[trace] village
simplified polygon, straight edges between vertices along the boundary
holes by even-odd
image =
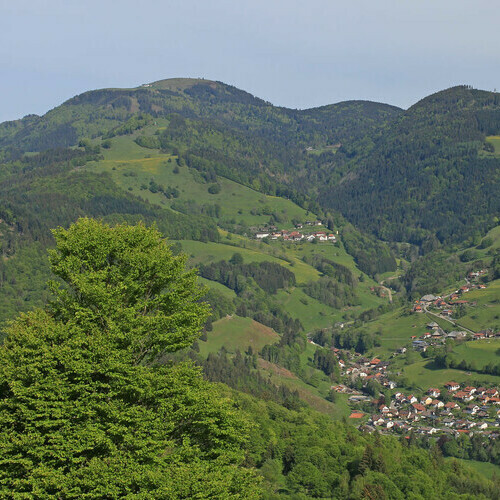
[[[500,393],[498,387],[479,387],[449,381],[441,387],[430,387],[418,393],[408,393],[398,390],[398,384],[393,380],[398,378],[399,372],[390,370],[395,359],[411,350],[422,353],[431,347],[444,346],[449,339],[465,342],[500,337],[500,333],[489,329],[478,332],[462,329],[453,330],[447,333],[434,320],[426,324],[429,331],[420,336],[411,335],[408,344],[397,348],[388,361],[384,361],[378,358],[369,359],[358,353],[332,348],[339,364],[343,383],[332,386],[331,391],[349,395],[348,402],[352,409],[349,419],[362,422],[359,428],[368,432],[378,431],[382,432],[415,433],[425,435],[442,434],[453,435],[481,433],[496,439],[500,434]],[[425,294],[412,308],[414,313],[434,311],[436,317],[451,317],[444,313],[449,307],[453,313],[453,308],[468,302],[460,298],[470,290],[487,288],[483,285],[475,281],[486,272],[482,270],[468,274],[467,284],[444,298]],[[415,307],[421,306],[422,312]]]
[[[442,388],[430,387],[421,395],[403,393],[397,389],[397,385],[391,378],[390,363],[382,361],[378,358],[368,359],[356,354],[348,361],[339,358],[347,354],[335,349],[338,356],[344,383],[333,386],[332,390],[338,393],[348,394],[350,406],[361,406],[361,409],[354,409],[349,418],[363,421],[362,429],[369,432],[377,430],[392,432],[413,432],[430,435],[438,433],[455,434],[465,433],[469,434],[478,433],[500,435],[500,393],[497,387],[479,387],[469,386],[451,381],[446,383]],[[361,391],[367,388],[370,380],[376,381],[386,390],[396,390],[389,401],[384,395],[372,397]],[[361,390],[357,388],[361,385]]]
[[[335,235],[331,232],[322,231],[306,232],[298,231],[307,226],[323,226],[322,221],[307,221],[304,223],[299,223],[295,224],[295,230],[278,230],[277,226],[270,225],[254,231],[254,237],[261,240],[266,238],[272,240],[280,240],[292,242],[306,241],[311,242],[315,241],[322,242],[331,242],[335,243],[337,241],[338,229]]]

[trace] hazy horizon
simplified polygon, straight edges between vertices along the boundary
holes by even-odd
[[[442,0],[439,4],[426,0],[413,4],[403,4],[395,0],[381,0],[377,3],[360,0],[354,4],[316,0],[304,4],[295,0],[268,2],[262,0],[246,3],[215,0],[211,3],[146,0],[139,6],[129,0],[116,4],[91,0],[83,4],[74,0],[21,0],[13,4],[0,6],[0,60],[2,65],[0,122],[21,118],[27,114],[43,114],[73,96],[89,90],[112,87],[132,87],[162,79],[178,77],[206,78],[233,85],[275,105],[304,109],[353,99],[377,101],[406,108],[430,94],[456,85],[467,84],[486,90],[500,89],[500,68],[496,46],[498,37],[495,17],[486,15],[492,4],[479,0],[473,6],[463,0]]]

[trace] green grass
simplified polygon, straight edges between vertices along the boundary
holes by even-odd
[[[279,335],[270,328],[255,321],[250,318],[244,318],[234,315],[234,316],[221,319],[213,323],[213,331],[207,333],[207,342],[199,341],[200,352],[203,356],[207,356],[211,352],[218,352],[223,346],[229,352],[233,353],[238,349],[245,351],[250,345],[255,353],[262,349],[265,345],[274,343],[279,340]]]
[[[350,410],[347,400],[347,395],[339,395],[338,400],[333,404],[325,399],[331,385],[331,380],[320,371],[307,365],[314,355],[316,347],[308,343],[305,350],[301,355],[301,362],[308,374],[316,374],[320,381],[317,387],[308,384],[289,371],[279,366],[260,359],[259,364],[259,371],[276,385],[284,385],[291,390],[298,390],[301,399],[315,409],[332,417],[339,419],[350,414]],[[264,345],[277,342],[280,337],[273,330],[249,318],[243,318],[235,315],[213,322],[213,331],[208,333],[206,342],[199,340],[200,354],[205,357],[211,352],[218,352],[223,345],[230,353],[234,353],[236,349],[245,350],[251,345],[255,353],[259,351]]]
[[[500,357],[498,353],[500,350],[500,339],[485,339],[475,341],[465,342],[457,346],[453,351],[457,355],[459,359],[464,359],[475,363],[479,370],[490,363],[496,364],[500,362]]]
[[[488,328],[492,328],[495,330],[500,330],[500,280],[496,280],[487,284],[487,288],[474,290],[465,294],[463,298],[471,302],[477,302],[477,306],[467,306],[467,315],[459,319],[458,322],[466,327],[475,331]]]
[[[403,372],[410,384],[423,391],[435,386],[442,387],[446,382],[453,381],[460,383],[476,381],[482,384],[500,384],[500,377],[491,375],[486,375],[473,372],[466,372],[461,370],[451,369],[435,369],[432,360],[422,360],[403,367]]]
[[[236,297],[236,293],[234,291],[220,283],[200,277],[198,277],[198,279],[199,283],[208,287],[212,289],[214,289],[222,293],[226,298],[231,299],[235,298]]]
[[[104,157],[104,161],[98,163],[104,165],[109,165],[114,166],[115,161],[123,162],[133,160],[141,160],[145,159],[145,156],[159,156],[158,150],[147,149],[137,145],[134,141],[136,135],[126,135],[124,136],[118,136],[111,139],[111,148],[101,150]]]
[[[347,395],[339,395],[338,401],[334,404],[328,401],[324,398],[326,394],[326,386],[330,387],[331,383],[325,381],[317,388],[305,382],[289,371],[279,366],[260,359],[259,362],[259,370],[263,375],[277,385],[283,385],[293,391],[297,390],[299,394],[300,398],[316,410],[330,416],[335,419],[340,419],[350,414],[350,410],[347,400]]]
[[[276,295],[279,301],[291,317],[295,319],[299,319],[307,332],[309,332],[317,328],[324,328],[330,326],[341,317],[342,311],[335,310],[313,298],[309,297],[301,288],[297,287],[289,290],[279,290]]]
[[[274,262],[283,266],[295,274],[297,283],[304,283],[319,278],[319,272],[312,267],[294,258],[290,259],[292,264],[267,252],[272,250],[269,245],[261,244],[263,248],[259,249],[254,247],[248,248],[238,247],[222,243],[193,241],[189,240],[181,240],[183,251],[189,256],[191,265],[205,264],[222,260],[228,260],[232,257],[234,253],[240,253],[245,263],[269,261]]]
[[[467,466],[468,466],[475,470],[490,480],[494,474],[498,477],[500,477],[500,466],[487,462],[483,462],[479,461],[471,460],[460,459],[452,457],[446,457],[445,460],[449,461],[456,460]]]
[[[492,144],[494,148],[494,152],[490,153],[482,151],[480,155],[487,156],[500,156],[500,136],[496,135],[498,136],[490,136],[486,137],[486,142]]]
[[[406,345],[412,341],[411,336],[420,336],[430,330],[425,326],[436,319],[423,314],[416,314],[414,313],[408,314],[409,306],[394,310],[380,316],[374,320],[366,323],[364,327],[367,331],[372,333],[381,332],[381,335],[377,337],[382,346],[375,348],[375,352],[384,355],[391,353],[397,348]]]
[[[360,306],[349,308],[350,311],[355,312],[378,307],[380,305],[388,302],[387,298],[380,298],[369,289],[372,287],[377,287],[377,283],[371,278],[358,269],[352,256],[347,253],[341,242],[337,245],[329,243],[320,243],[316,244],[304,243],[300,243],[272,242],[270,246],[277,249],[289,257],[292,256],[299,260],[308,257],[315,255],[319,255],[336,263],[345,266],[353,273],[355,277],[363,276],[364,281],[358,283],[356,289],[356,293],[360,299]],[[338,319],[341,319],[337,313]]]
[[[104,151],[104,160],[89,164],[88,168],[97,172],[109,172],[116,183],[122,188],[140,197],[158,205],[170,206],[182,202],[193,201],[200,205],[220,205],[219,222],[258,226],[269,221],[272,212],[289,221],[282,226],[290,227],[292,219],[304,220],[315,217],[289,200],[264,194],[220,176],[217,180],[221,187],[219,194],[209,194],[208,189],[212,183],[205,183],[198,172],[185,166],[178,169],[178,173],[174,173],[177,157],[159,153],[159,151],[140,147],[134,141],[135,135],[114,137],[111,148]],[[151,179],[155,180],[158,184],[177,188],[181,195],[176,199],[168,199],[161,193],[152,193],[147,189],[140,189],[144,185],[148,186]],[[261,211],[261,215],[251,214],[253,210]]]

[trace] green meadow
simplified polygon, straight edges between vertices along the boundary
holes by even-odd
[[[436,368],[432,360],[427,359],[405,366],[402,370],[404,375],[412,386],[424,391],[433,386],[442,387],[446,382],[453,381],[460,383],[495,384],[500,384],[500,377],[491,375],[480,374],[475,372],[470,372],[454,369],[440,369]]]
[[[490,136],[486,137],[486,142],[492,145],[494,149],[494,153],[481,152],[482,155],[487,156],[500,156],[500,135],[495,135],[497,136]]]
[[[244,351],[250,347],[256,352],[260,351],[265,345],[274,343],[279,340],[279,336],[275,331],[268,327],[257,322],[250,318],[245,318],[234,315],[234,316],[223,318],[213,323],[213,330],[207,333],[207,342],[199,341],[200,352],[203,356],[207,356],[211,352],[218,352],[223,346],[228,352],[233,353],[238,349]]]
[[[236,294],[234,291],[222,284],[211,280],[206,279],[200,276],[199,275],[198,282],[202,285],[214,289],[222,293],[226,298],[231,299],[235,298]]]
[[[490,480],[495,474],[497,478],[500,477],[500,466],[492,463],[473,460],[467,460],[450,457],[445,458],[445,460],[450,461],[456,460],[472,468]]]
[[[342,312],[334,309],[309,296],[298,286],[289,290],[279,290],[276,295],[279,301],[291,317],[295,319],[299,319],[307,332],[309,332],[317,328],[324,328],[330,326],[341,318]]]
[[[229,260],[236,252],[242,255],[244,263],[259,262],[267,261],[277,263],[288,269],[294,273],[298,284],[301,284],[318,278],[320,274],[317,270],[301,261],[297,259],[292,258],[288,261],[273,255],[267,252],[268,248],[261,250],[230,245],[225,243],[203,242],[188,240],[180,241],[184,252],[189,256],[191,265],[206,264],[223,260]]]
[[[480,369],[491,363],[496,365],[496,364],[500,363],[500,339],[494,338],[488,339],[465,342],[454,348],[453,352],[456,354],[459,359],[466,359],[467,361],[474,362],[477,368]]]
[[[195,169],[177,166],[177,157],[161,153],[157,150],[140,147],[133,141],[134,135],[116,137],[111,140],[111,148],[104,151],[104,160],[89,163],[87,168],[96,172],[108,172],[118,186],[152,203],[162,206],[178,206],[192,201],[198,205],[219,205],[219,212],[215,218],[221,223],[229,223],[256,226],[269,222],[272,212],[286,221],[283,226],[290,229],[292,219],[304,221],[308,218],[316,218],[287,199],[266,195],[223,177],[217,177],[216,183],[220,185],[220,192],[211,195],[208,190],[214,183],[207,183]],[[151,180],[162,186],[176,188],[179,192],[178,198],[166,198],[162,192],[153,193],[148,189]]]
[[[399,347],[405,346],[412,341],[411,337],[415,336],[419,337],[430,330],[425,326],[436,319],[425,314],[410,313],[408,305],[401,308],[391,311],[380,316],[374,320],[366,323],[363,328],[371,333],[379,333],[378,340],[382,343],[380,347],[375,348],[376,353],[386,356]]]
[[[476,306],[468,305],[466,311],[468,313],[457,321],[466,327],[475,331],[488,328],[492,328],[495,330],[500,330],[500,280],[496,280],[487,284],[487,288],[474,290],[465,294],[463,298],[470,302],[476,302]]]

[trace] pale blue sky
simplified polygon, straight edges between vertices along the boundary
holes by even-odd
[[[109,87],[130,87],[168,77],[204,77],[232,84],[277,105],[305,108],[352,99],[369,99],[407,107],[432,92],[463,83],[490,90],[500,89],[500,30],[495,2],[480,0],[306,0],[133,0],[2,0],[0,7],[0,121],[19,118],[29,113],[42,114],[72,96],[90,89]]]

